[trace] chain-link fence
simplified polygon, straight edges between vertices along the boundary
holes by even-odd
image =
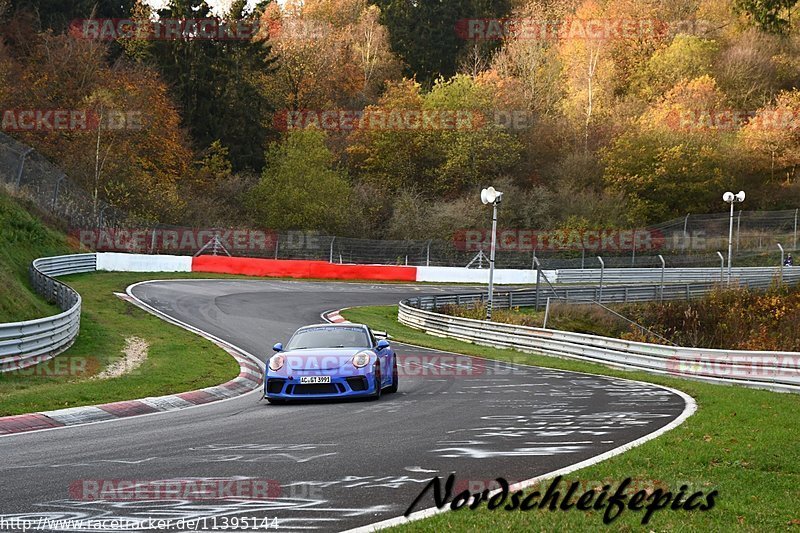
[[[102,201],[95,202],[91,195],[72,181],[59,169],[31,148],[0,132],[0,181],[11,194],[29,199],[41,209],[64,221],[78,241],[88,250],[191,255],[209,253],[288,259],[312,259],[343,263],[448,266],[489,268],[490,235],[484,230],[460,230],[451,240],[378,240],[330,236],[308,231],[278,232],[246,228],[190,228],[141,222]],[[669,267],[720,266],[720,252],[726,257],[730,216],[726,213],[689,215],[649,227],[634,230],[604,229],[567,231],[503,230],[499,232],[496,265],[500,268],[532,269],[536,259],[544,269],[568,268],[598,268],[600,255],[608,268],[633,267],[661,267],[661,255]],[[779,242],[788,251],[798,250],[798,209],[782,211],[738,211],[733,218],[733,264],[737,266],[776,266],[780,261]]]
[[[62,171],[33,149],[0,132],[0,181],[11,194],[31,200],[41,209],[64,221],[67,226],[73,228],[108,228],[124,226],[127,218],[125,213],[98,199],[96,203],[90,194],[67,177]]]

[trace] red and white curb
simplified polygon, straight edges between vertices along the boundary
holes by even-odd
[[[234,398],[260,389],[263,383],[263,371],[253,356],[217,338],[183,324],[159,312],[129,294],[116,295],[117,296],[151,313],[203,336],[218,345],[235,359],[239,365],[241,371],[237,377],[223,384],[193,391],[170,395],[48,411],[3,417],[0,417],[0,436],[101,422],[124,418],[179,410]]]
[[[333,311],[328,311],[321,314],[321,318],[327,322],[334,323],[348,323],[350,322],[340,315],[341,310],[335,310]]]

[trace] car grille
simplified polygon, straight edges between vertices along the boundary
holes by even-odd
[[[289,393],[297,395],[306,395],[329,394],[335,394],[343,391],[338,388],[336,384],[299,384],[294,386],[293,390]]]
[[[273,394],[278,394],[282,392],[283,387],[286,380],[282,379],[270,378],[267,382],[267,392]]]
[[[368,389],[368,384],[367,379],[363,376],[358,376],[354,377],[345,378],[352,391],[364,391]]]

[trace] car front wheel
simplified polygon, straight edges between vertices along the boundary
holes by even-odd
[[[376,363],[374,375],[375,382],[375,386],[376,390],[372,397],[373,400],[377,400],[380,399],[382,392],[382,376],[381,376],[379,364]]]

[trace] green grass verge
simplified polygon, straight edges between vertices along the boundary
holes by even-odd
[[[81,293],[83,300],[81,331],[76,343],[64,354],[29,369],[0,375],[0,416],[72,407],[177,393],[220,384],[238,376],[239,366],[231,356],[209,341],[160,319],[114,296],[113,292],[123,292],[130,284],[150,279],[199,278],[218,277],[214,275],[121,273],[89,273],[60,278]],[[90,379],[120,357],[128,337],[137,337],[149,343],[148,358],[138,369],[117,378],[101,380]]]
[[[29,285],[27,270],[31,261],[39,257],[59,255],[71,252],[63,234],[49,228],[37,218],[28,212],[21,201],[10,197],[0,190],[0,285],[2,292],[0,299],[0,322],[13,322],[37,318],[58,313],[58,308],[48,304],[34,293]]]
[[[641,525],[642,512],[625,511],[608,529],[616,531],[769,531],[798,530],[800,521],[800,434],[796,415],[800,410],[800,395],[776,393],[612,369],[595,364],[492,348],[431,336],[398,323],[396,306],[351,308],[342,313],[347,319],[389,332],[396,340],[459,353],[546,367],[622,377],[661,384],[682,390],[697,400],[698,412],[677,428],[621,455],[565,476],[566,480],[605,480],[617,483],[628,477],[645,484],[666,485],[676,492],[683,483],[707,493],[714,489],[720,491],[716,506],[708,512],[658,511],[646,526]],[[604,528],[601,511],[487,511],[484,504],[478,511],[461,510],[440,515],[397,528],[406,531],[585,531]]]

